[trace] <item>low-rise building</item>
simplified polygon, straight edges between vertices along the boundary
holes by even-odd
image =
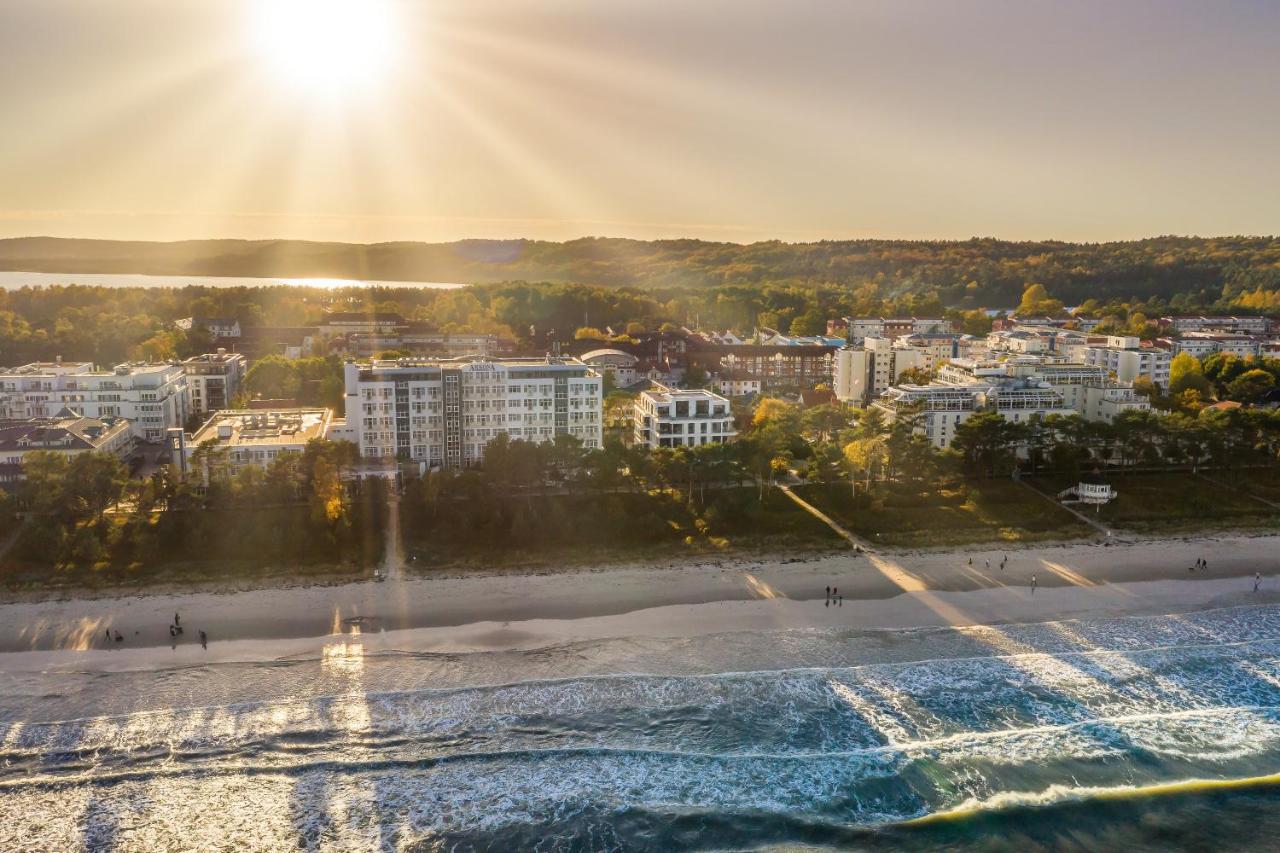
[[[651,448],[666,447],[692,447],[726,442],[736,435],[731,407],[727,398],[702,389],[679,389],[660,387],[640,393],[634,405],[633,422],[633,442]]]
[[[346,351],[361,357],[375,356],[386,351],[402,351],[415,356],[451,358],[470,356],[500,356],[509,352],[514,348],[514,342],[489,333],[451,332],[441,332],[421,323],[407,323],[403,328],[389,332],[355,332],[346,335]]]
[[[1248,334],[1221,332],[1188,332],[1177,338],[1163,338],[1158,341],[1162,348],[1167,349],[1174,355],[1185,352],[1199,358],[1218,353],[1230,354],[1244,359],[1262,355],[1264,340]]]
[[[580,356],[580,360],[602,376],[610,376],[615,387],[626,387],[634,384],[642,378],[639,371],[640,358],[632,354],[615,348],[601,348],[588,351]]]
[[[1274,326],[1271,318],[1253,315],[1231,316],[1176,315],[1160,318],[1160,326],[1179,334],[1195,331],[1206,332],[1231,332],[1263,335],[1270,332]]]
[[[240,324],[236,318],[214,317],[190,317],[176,321],[175,326],[186,331],[205,329],[213,339],[238,339],[242,332]]]
[[[487,443],[501,435],[532,442],[550,442],[562,435],[578,438],[587,449],[602,446],[602,377],[579,359],[550,356],[540,359],[502,359],[468,358],[449,360],[419,359],[376,360],[364,363],[349,361],[345,367],[346,421],[355,429],[362,457],[369,459],[399,459],[418,463],[421,470],[437,467],[461,468],[481,463]]]
[[[265,468],[282,454],[303,452],[310,440],[327,438],[332,418],[332,411],[326,408],[292,408],[271,410],[218,410],[192,435],[179,434],[170,444],[173,464],[184,472],[192,469],[192,458],[198,453],[209,460],[208,465],[227,465],[232,471],[249,466]]]
[[[60,359],[54,362],[34,363],[0,371],[0,418],[21,420],[51,416],[67,408],[90,418],[123,418],[129,421],[135,437],[147,442],[158,443],[164,440],[167,429],[183,425],[191,411],[190,395],[185,371],[181,364],[128,362],[118,365],[109,371],[96,370],[90,362],[64,362]]]
[[[1146,377],[1162,389],[1167,389],[1170,381],[1170,368],[1172,356],[1168,350],[1155,347],[1143,346],[1139,338],[1130,336],[1108,336],[1104,344],[1089,344],[1083,348],[1084,363],[1103,366],[1114,375],[1117,380],[1123,383],[1131,383],[1140,377]]]
[[[887,389],[874,403],[891,421],[909,412],[922,433],[937,447],[946,448],[955,436],[955,428],[974,413],[992,410],[1011,422],[1028,422],[1032,417],[1078,414],[1088,420],[1109,422],[1125,411],[1150,409],[1149,402],[1134,391],[1132,385],[1114,382],[1105,367],[1026,356],[1002,361],[958,359],[941,367],[934,382],[928,385],[903,384]]]
[[[239,391],[247,370],[247,362],[244,356],[238,353],[229,353],[221,347],[217,352],[191,357],[182,362],[190,392],[192,413],[200,414],[229,408]]]
[[[9,486],[24,479],[23,460],[30,452],[45,451],[71,455],[89,452],[108,453],[124,460],[130,455],[135,441],[130,423],[122,418],[88,418],[72,410],[64,409],[52,417],[0,421],[0,484]]]
[[[846,317],[828,322],[828,335],[843,336],[849,345],[861,345],[867,337],[895,339],[903,335],[944,333],[952,331],[950,325],[944,318],[899,318],[869,317],[861,318]]]
[[[729,397],[742,397],[762,394],[764,383],[760,378],[744,372],[722,372],[714,379],[713,383],[718,392]]]

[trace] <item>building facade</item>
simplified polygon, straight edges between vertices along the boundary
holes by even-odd
[[[745,345],[723,348],[720,360],[720,370],[732,374],[746,374],[760,379],[766,389],[799,389],[810,388],[819,383],[828,384],[832,381],[834,357],[839,348],[832,346],[786,346]]]
[[[640,392],[633,409],[633,443],[651,448],[666,447],[693,447],[727,442],[737,435],[729,401],[720,395],[702,389],[677,389],[661,387]]]
[[[1105,344],[1091,344],[1083,348],[1084,363],[1105,367],[1121,383],[1131,383],[1140,377],[1146,377],[1162,389],[1168,389],[1172,356],[1168,350],[1152,347],[1142,347],[1140,338],[1128,336],[1108,336]]]
[[[1055,415],[1080,415],[1087,420],[1110,422],[1126,411],[1150,409],[1149,401],[1135,392],[1132,385],[1114,382],[1105,367],[1025,356],[1002,361],[958,359],[941,367],[934,382],[928,385],[900,385],[887,389],[874,403],[890,421],[909,415],[937,448],[946,448],[955,437],[955,428],[977,412],[993,411],[1014,424]]]
[[[602,378],[578,359],[551,357],[542,359],[484,359],[430,360],[408,359],[362,363],[348,362],[345,367],[346,417],[348,428],[357,436],[361,455],[367,459],[398,459],[418,462],[422,470],[439,467],[456,469],[481,463],[487,443],[501,435],[526,441],[549,442],[564,434],[579,439],[587,449],[602,446]]]
[[[59,360],[54,362],[34,363],[0,372],[0,419],[24,419],[53,416],[65,408],[89,418],[123,418],[129,421],[135,437],[150,443],[162,443],[169,428],[182,426],[192,411],[185,369],[179,364],[123,363],[108,371],[98,371],[89,362],[65,363]]]
[[[220,348],[217,352],[191,357],[182,362],[190,392],[192,413],[199,414],[228,409],[239,392],[247,370],[247,360],[240,353],[230,353]]]
[[[886,338],[866,337],[861,346],[848,346],[835,352],[832,387],[838,400],[860,408],[871,403],[898,380],[905,371],[911,368],[923,368],[926,360],[919,349],[897,346]]]

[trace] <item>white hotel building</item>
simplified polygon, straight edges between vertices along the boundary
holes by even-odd
[[[34,363],[0,372],[0,419],[23,419],[52,417],[67,408],[89,419],[123,418],[129,420],[134,437],[152,443],[162,442],[168,429],[182,426],[190,413],[190,397],[185,370],[180,364],[123,363],[108,371],[95,370],[91,362],[65,363],[59,361]]]
[[[435,467],[461,468],[481,462],[488,442],[501,435],[532,442],[550,442],[560,435],[577,437],[588,449],[602,446],[602,381],[600,375],[577,359],[554,357],[542,359],[496,359],[470,357],[450,360],[424,359],[379,360],[366,363],[347,362],[345,367],[346,427],[355,437],[362,456],[368,459],[399,459],[416,461],[423,470]]]
[[[639,393],[633,408],[634,444],[651,448],[666,447],[694,447],[703,445],[724,443],[737,435],[730,403],[725,397],[702,389],[679,389],[660,387]]]
[[[1150,409],[1149,402],[1135,392],[1131,384],[1116,383],[1102,366],[1057,362],[1026,356],[1003,361],[958,359],[940,368],[936,382],[929,385],[903,385],[890,388],[873,404],[891,421],[903,415],[915,418],[918,428],[938,448],[946,448],[955,437],[955,428],[977,412],[994,411],[1012,423],[1026,422],[1035,417],[1079,415],[1090,421],[1110,422],[1125,411]]]

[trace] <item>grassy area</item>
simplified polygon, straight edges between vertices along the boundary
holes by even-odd
[[[531,568],[663,561],[731,555],[801,553],[848,550],[846,542],[779,492],[769,492],[762,504],[754,488],[707,490],[707,508],[691,510],[679,493],[659,492],[577,496],[542,496],[529,503],[517,501],[506,507],[449,506],[435,520],[402,503],[402,528],[411,569],[426,571],[442,568]]]
[[[1207,475],[1217,482],[1233,486],[1241,491],[1280,504],[1280,469],[1243,469],[1226,473],[1211,472]]]
[[[1238,488],[1230,488],[1186,472],[1162,472],[1146,474],[1108,475],[1107,481],[1117,490],[1118,498],[1096,510],[1086,509],[1103,523],[1120,529],[1144,533],[1194,532],[1210,529],[1272,528],[1280,526],[1280,512],[1248,496],[1251,489],[1262,495],[1262,486],[1271,481],[1259,478],[1255,483],[1234,472],[1229,475],[1213,474],[1214,479],[1222,483],[1238,483]],[[1039,478],[1034,484],[1052,495],[1071,484],[1066,477]]]
[[[847,485],[811,485],[798,488],[796,492],[855,533],[874,543],[894,547],[930,547],[988,542],[1029,542],[1058,540],[1089,536],[1095,532],[1065,510],[1035,496],[1018,484],[1007,480],[977,482],[922,495],[880,491],[873,500],[853,498]]]
[[[238,560],[220,560],[121,566],[115,565],[60,567],[7,564],[0,566],[0,588],[10,593],[55,591],[128,589],[142,587],[179,586],[187,588],[239,585],[261,586],[350,582],[371,576],[372,568],[353,564],[337,564],[330,562],[268,564],[260,561]]]

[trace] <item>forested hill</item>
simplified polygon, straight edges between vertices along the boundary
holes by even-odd
[[[186,275],[324,277],[388,280],[483,282],[522,280],[656,288],[771,282],[852,285],[873,281],[888,295],[935,294],[946,304],[1014,305],[1027,281],[1041,282],[1069,305],[1091,298],[1169,297],[1176,293],[1197,294],[1206,302],[1247,291],[1280,289],[1280,237],[1161,237],[1138,241],[1094,244],[976,239],[961,242],[865,240],[792,244],[773,241],[745,245],[687,240],[642,241],[612,238],[586,238],[562,243],[522,240],[469,240],[438,244],[403,242],[365,245],[298,241],[200,240],[168,243],[126,242],[36,237],[0,240],[0,269],[47,272],[122,273]]]

